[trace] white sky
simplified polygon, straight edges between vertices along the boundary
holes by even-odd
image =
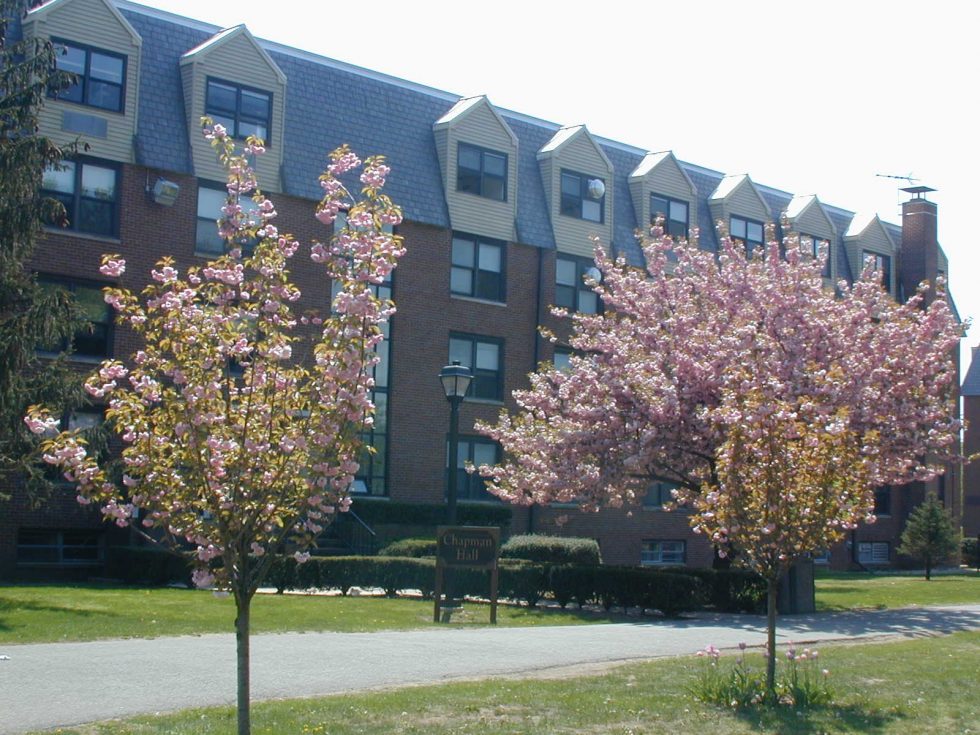
[[[499,0],[477,3],[460,0],[375,0],[363,3],[314,3],[309,0],[253,1],[143,0],[144,4],[225,27],[245,23],[253,35],[465,96],[486,94],[495,105],[561,124],[585,123],[593,133],[652,151],[671,149],[681,159],[727,173],[747,173],[757,182],[798,194],[816,194],[826,203],[899,223],[903,181],[876,177],[877,173],[910,176],[938,190],[929,197],[939,205],[939,239],[950,260],[951,289],[962,317],[980,320],[980,249],[975,246],[971,211],[980,188],[980,148],[977,141],[980,57],[974,34],[980,20],[980,4],[940,0],[930,3],[901,0],[741,1],[677,0],[670,2]],[[978,326],[963,345],[980,343]]]

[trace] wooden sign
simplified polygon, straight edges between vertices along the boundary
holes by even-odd
[[[500,527],[452,526],[438,526],[437,531],[437,547],[434,616],[434,621],[439,623],[446,569],[468,568],[489,569],[491,573],[490,588],[490,623],[496,625],[496,618],[498,594],[498,572],[497,561],[499,550]]]

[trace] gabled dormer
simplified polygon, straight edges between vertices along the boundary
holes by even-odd
[[[509,241],[516,240],[518,139],[509,126],[484,95],[461,99],[432,126],[452,230]]]
[[[268,152],[258,158],[256,168],[264,190],[282,191],[280,174],[283,151],[283,137],[286,76],[243,24],[220,32],[181,56],[180,66],[191,149],[195,173],[200,178],[223,181],[225,176],[210,146],[201,134],[200,117],[207,115],[225,126],[233,136],[242,140],[251,135],[263,138]]]
[[[79,139],[88,146],[86,156],[128,163],[134,160],[133,142],[137,127],[140,66],[141,37],[109,0],[52,0],[31,10],[23,20],[24,37],[50,39],[58,47],[57,64],[59,68],[77,74],[78,82],[47,102],[39,112],[40,132],[61,145]]]
[[[749,252],[765,245],[764,227],[771,219],[770,210],[756,187],[747,174],[725,176],[709,198],[709,208],[714,222],[722,222],[732,238],[743,242]]]
[[[663,216],[664,231],[674,237],[687,237],[690,230],[697,222],[697,189],[687,174],[681,167],[671,151],[648,153],[629,177],[629,188],[639,227],[646,232],[658,216]]]
[[[851,271],[857,279],[869,263],[882,272],[889,293],[895,294],[896,278],[896,246],[877,214],[859,214],[854,216],[843,239]]]
[[[800,246],[806,250],[808,254],[815,257],[823,248],[827,255],[823,272],[824,277],[832,281],[837,277],[835,251],[837,244],[837,233],[832,221],[816,195],[798,195],[793,197],[783,214],[784,223],[788,230],[783,232],[784,236],[794,235],[800,237]]]
[[[551,219],[557,250],[591,259],[593,255],[593,245],[589,237],[596,233],[607,247],[612,240],[613,224],[613,165],[584,125],[560,128],[552,138],[536,155]]]

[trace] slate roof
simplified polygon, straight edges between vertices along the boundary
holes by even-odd
[[[320,198],[317,178],[326,161],[325,153],[345,141],[361,154],[384,152],[392,166],[388,191],[411,221],[447,228],[451,225],[431,126],[461,102],[459,96],[277,44],[256,39],[287,77],[282,179],[285,193],[311,199]],[[193,174],[179,66],[180,56],[206,42],[222,28],[119,0],[117,6],[143,39],[139,106],[140,126],[135,142],[137,163],[150,167]],[[555,249],[555,239],[536,154],[562,129],[560,125],[497,108],[518,139],[518,193],[516,231],[518,241],[538,248]],[[636,265],[642,264],[642,255],[634,235],[639,226],[627,180],[647,152],[622,143],[597,138],[600,147],[613,164],[613,250]],[[726,175],[699,165],[678,161],[698,191],[698,226],[701,246],[716,252],[718,245],[708,201]],[[789,194],[754,182],[776,222],[793,197]],[[839,234],[847,231],[853,214],[837,207],[825,207]],[[852,278],[843,248],[836,247],[839,275]],[[885,224],[893,238],[901,228]]]
[[[974,347],[971,364],[967,372],[961,388],[961,395],[966,396],[980,396],[980,348]]]

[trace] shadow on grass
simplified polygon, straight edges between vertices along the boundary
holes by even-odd
[[[894,721],[904,719],[907,715],[897,710],[885,711],[852,704],[844,705],[811,706],[801,711],[791,706],[770,707],[759,710],[739,710],[734,714],[737,718],[750,725],[756,730],[774,731],[784,735],[806,735],[830,732],[876,733],[881,732]]]
[[[10,624],[6,617],[18,612],[28,612],[49,613],[73,616],[77,618],[88,618],[94,616],[109,617],[120,617],[117,613],[105,610],[91,610],[67,605],[50,603],[38,600],[11,598],[5,597],[0,594],[0,632],[12,632],[16,627]],[[36,588],[41,586],[31,586]]]

